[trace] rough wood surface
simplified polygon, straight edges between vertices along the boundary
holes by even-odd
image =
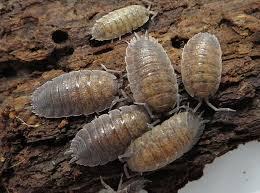
[[[119,180],[123,165],[117,160],[104,166],[91,168],[69,165],[68,160],[63,154],[69,146],[69,142],[80,128],[82,124],[90,121],[93,116],[87,118],[83,116],[64,119],[46,119],[37,117],[31,113],[29,106],[29,95],[41,84],[65,72],[81,69],[100,69],[100,63],[104,64],[109,68],[117,70],[125,70],[124,60],[126,44],[121,41],[109,41],[99,42],[90,40],[89,31],[95,20],[112,10],[132,4],[143,4],[140,0],[102,0],[98,1],[68,0],[59,1],[47,0],[0,0],[0,172],[0,192],[16,193],[41,192],[61,192],[94,193],[101,189],[100,175],[115,189]],[[153,5],[152,10],[159,12],[154,21],[137,30],[142,31],[148,28],[152,36],[158,38],[176,66],[180,65],[180,58],[183,46],[191,36],[199,32],[206,31],[213,33],[219,38],[223,52],[223,71],[220,89],[211,101],[217,106],[227,106],[238,110],[234,113],[214,112],[205,105],[203,106],[205,118],[210,120],[200,141],[193,149],[184,156],[168,166],[157,171],[143,174],[147,179],[151,180],[146,189],[152,193],[173,193],[190,180],[198,179],[203,173],[204,166],[219,156],[234,148],[239,144],[260,138],[260,100],[259,96],[260,80],[260,48],[259,44],[260,36],[260,23],[259,0],[234,0],[218,1],[214,0],[184,1],[161,0]],[[184,102],[190,101],[192,107],[198,103],[189,97],[180,83]],[[129,40],[133,35],[127,34],[122,39]]]

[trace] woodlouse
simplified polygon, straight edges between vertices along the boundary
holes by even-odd
[[[214,95],[217,91],[221,80],[222,66],[222,53],[221,49],[220,44],[216,36],[209,33],[198,33],[191,38],[184,47],[182,55],[181,68],[182,81],[186,89],[190,96],[195,97],[199,99],[199,104],[195,107],[194,112],[201,106],[203,99],[209,106],[216,111],[235,111],[229,108],[217,108],[209,102],[209,97]]]
[[[116,96],[118,92],[118,85],[117,81],[116,76],[107,72],[99,70],[82,70],[80,71],[73,71],[59,76],[47,82],[35,90],[32,95],[32,104],[33,112],[38,115],[48,118],[55,118],[71,116],[86,115],[96,112],[102,111],[110,107],[113,102],[117,99]]]
[[[92,36],[92,39],[101,40],[108,40],[117,38],[121,38],[121,36],[134,30],[143,25],[149,20],[149,17],[152,13],[155,17],[155,12],[149,10],[150,6],[148,9],[140,5],[131,5],[111,12],[97,20],[94,25],[91,32]]]
[[[140,172],[152,171],[160,168],[165,166],[180,157],[186,152],[191,149],[198,140],[204,129],[204,123],[200,117],[196,115],[192,112],[187,111],[176,114],[161,124],[156,126],[151,130],[145,133],[140,137],[133,141],[126,151],[121,157],[127,157],[127,164],[129,168],[133,171]]]
[[[140,106],[134,105],[129,106],[124,106],[117,109],[111,111],[107,114],[103,114],[89,123],[83,126],[83,128],[78,132],[73,140],[72,140],[70,148],[65,154],[71,154],[72,158],[70,162],[76,161],[76,163],[81,165],[94,167],[92,166],[103,165],[118,158],[118,156],[122,154],[133,139],[137,138],[148,130],[148,123],[150,123],[150,118],[145,109]]]
[[[178,88],[177,79],[172,65],[170,60],[162,46],[158,42],[157,40],[150,36],[146,32],[144,36],[138,36],[136,33],[134,38],[133,38],[128,45],[126,52],[125,61],[127,65],[126,67],[128,80],[129,80],[131,90],[134,98],[137,103],[143,103],[147,105],[151,111],[160,112],[164,112],[169,110],[175,106],[178,101]]]
[[[147,193],[147,191],[143,189],[146,183],[149,182],[149,181],[142,178],[140,179],[135,179],[128,181],[124,183],[122,183],[122,175],[119,183],[117,191],[113,190],[109,185],[105,183],[101,177],[100,177],[102,185],[106,188],[101,190],[97,193]]]

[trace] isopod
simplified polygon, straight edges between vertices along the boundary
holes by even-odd
[[[216,111],[235,111],[229,108],[217,108],[209,102],[209,97],[214,95],[217,91],[219,87],[221,78],[222,68],[222,53],[221,49],[220,44],[216,36],[209,33],[198,33],[189,40],[185,46],[183,50],[181,64],[181,70],[182,80],[185,87],[190,96],[198,98],[199,104],[195,107],[194,112],[202,105],[203,99],[208,105],[210,107]]]
[[[32,104],[33,112],[38,115],[43,117],[50,118],[54,118],[83,115],[81,114],[87,115],[95,112],[99,112],[104,110],[110,107],[113,102],[117,99],[116,96],[118,92],[118,83],[114,75],[104,71],[98,70],[81,70],[79,71],[73,71],[59,76],[47,82],[35,90],[32,95]]]
[[[132,171],[141,172],[151,171],[156,170],[163,167],[172,162],[183,155],[185,152],[189,151],[198,140],[203,131],[205,126],[203,121],[200,116],[195,115],[193,112],[186,111],[188,112],[181,112],[171,117],[160,125],[155,126],[152,130],[146,132],[140,137],[133,141],[126,151],[121,157],[127,157],[127,165]]]
[[[113,39],[117,38],[121,38],[121,36],[134,30],[143,25],[149,20],[149,16],[152,14],[155,16],[156,13],[150,10],[150,5],[148,9],[140,5],[131,5],[111,12],[97,20],[94,25],[91,32],[92,36],[92,39],[100,40],[100,41]]]
[[[83,126],[83,128],[78,132],[73,140],[72,140],[70,148],[65,154],[71,154],[72,158],[70,162],[76,161],[77,164],[91,167],[99,165],[103,165],[118,158],[118,156],[122,154],[128,146],[132,140],[138,137],[149,129],[148,124],[151,121],[149,116],[145,110],[142,106],[134,105],[129,106],[123,106],[118,109],[114,109],[107,114],[103,114],[89,123]]]
[[[148,106],[151,111],[158,112],[164,112],[169,110],[175,106],[178,101],[178,88],[177,79],[173,68],[170,60],[162,46],[158,42],[157,40],[150,36],[146,32],[144,36],[140,36],[136,34],[134,38],[130,42],[127,47],[126,52],[125,61],[127,65],[126,67],[128,80],[129,80],[131,90],[134,98],[137,103],[142,103]]]
[[[138,179],[134,179],[124,183],[122,183],[122,175],[119,183],[117,191],[113,190],[109,185],[105,183],[101,177],[100,177],[102,185],[106,188],[101,190],[97,193],[147,193],[147,191],[143,189],[146,183],[151,181],[146,180],[142,178]]]

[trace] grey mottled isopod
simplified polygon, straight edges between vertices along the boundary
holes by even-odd
[[[189,40],[183,49],[181,65],[181,70],[182,80],[186,89],[190,96],[199,98],[199,104],[195,107],[194,112],[201,106],[203,100],[213,109],[216,111],[235,111],[229,108],[217,108],[209,102],[209,97],[215,94],[219,87],[220,82],[221,78],[222,68],[222,58],[221,60],[222,53],[220,45],[218,39],[214,35],[207,33],[198,33]]]
[[[129,168],[133,171],[140,172],[152,171],[160,168],[165,166],[180,157],[186,152],[191,149],[198,140],[203,131],[204,127],[204,123],[200,117],[191,112],[182,112],[177,114],[176,114],[161,124],[156,126],[151,130],[145,133],[140,137],[133,141],[126,151],[124,155],[128,155],[127,164]]]
[[[126,182],[122,184],[122,175],[119,183],[117,191],[113,190],[109,185],[104,182],[102,178],[101,179],[101,184],[106,188],[101,190],[97,193],[147,193],[147,191],[143,189],[145,185],[145,183],[149,182],[149,181],[142,178],[140,179],[134,179]]]
[[[104,110],[110,107],[112,103],[116,100],[116,96],[118,92],[118,84],[115,76],[107,72],[99,70],[82,70],[80,71],[73,71],[59,76],[47,82],[35,90],[32,95],[32,104],[33,112],[38,115],[48,118],[55,118],[72,116],[83,115],[81,114],[87,115],[95,112],[99,112]]]
[[[97,20],[94,25],[91,32],[92,36],[93,39],[100,40],[108,40],[117,38],[121,38],[121,36],[136,29],[144,24],[149,20],[149,16],[150,14],[154,14],[155,16],[155,12],[148,10],[151,8],[146,8],[140,5],[131,5],[111,12]]]
[[[137,103],[145,103],[152,111],[159,112],[163,112],[168,111],[176,105],[178,98],[178,88],[177,79],[173,68],[170,60],[162,46],[152,36],[151,38],[146,31],[145,35],[140,37],[135,33],[136,37],[133,38],[129,44],[126,50],[126,56],[125,56],[127,75],[130,85],[131,90],[134,98]]]
[[[112,110],[108,114],[104,114],[100,116],[84,126],[76,135],[74,139],[72,140],[70,148],[65,154],[71,154],[71,162],[77,161],[75,163],[86,166],[91,166],[103,165],[110,161],[117,159],[119,155],[123,153],[132,140],[140,136],[148,130],[148,123],[150,123],[150,118],[145,109],[140,106],[134,105],[129,106],[124,106],[119,109]]]

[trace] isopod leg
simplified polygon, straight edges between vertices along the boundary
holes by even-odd
[[[124,164],[123,169],[124,169],[124,173],[127,179],[131,178],[130,177],[127,167],[127,164]]]
[[[142,175],[142,173],[139,173],[131,175],[129,174],[127,166],[127,162],[125,165],[124,163],[123,169],[124,167],[124,172],[127,179],[135,177],[139,175],[143,176]]]
[[[185,106],[180,106],[181,99],[181,95],[179,94],[177,94],[177,96],[176,105],[177,105],[175,109],[174,106],[173,107],[174,109],[168,112],[168,113],[166,114],[171,115],[179,111],[179,109],[184,107]]]
[[[136,38],[136,40],[140,39],[140,37],[135,31],[134,34]]]
[[[109,69],[103,64],[101,64],[101,67],[106,71],[113,74],[122,74],[122,71],[113,70]]]
[[[25,125],[30,128],[36,128],[40,126],[41,125],[36,124],[34,125],[28,124],[23,120],[19,117],[17,115],[16,118],[17,119],[23,124],[21,125]]]
[[[154,115],[153,114],[150,108],[146,103],[142,103],[134,102],[134,104],[143,106],[145,108],[149,115],[152,119],[156,119],[157,117]]]
[[[218,108],[214,106],[214,105],[210,103],[208,99],[204,101],[206,102],[206,104],[211,108],[216,111],[225,111],[234,112],[236,111],[230,108]]]
[[[121,162],[125,162],[126,160],[123,158],[130,158],[133,154],[133,152],[131,151],[129,152],[127,152],[123,154],[118,156],[119,161]]]
[[[134,103],[134,99],[131,95],[127,95],[129,100],[130,100],[131,103]],[[129,83],[125,88],[125,89],[129,89],[127,88],[130,87]]]
[[[72,158],[69,162],[69,164],[71,164],[78,160],[78,158],[76,156]]]
[[[112,102],[109,108],[109,112],[119,101],[120,103],[120,98],[118,97],[116,97]]]
[[[100,179],[101,183],[106,189],[111,191],[114,192],[114,191],[109,185],[105,183],[102,177],[100,175]]]
[[[118,190],[117,188],[118,191],[121,190],[122,185],[123,181],[123,174],[121,174],[120,180],[118,186]]]
[[[64,155],[69,155],[73,154],[73,151],[70,149],[66,151],[65,150]]]
[[[129,173],[128,171],[127,164],[124,164],[124,172],[127,179],[131,178],[132,177]]]
[[[200,99],[198,104],[197,105],[194,109],[193,111],[194,113],[197,112],[197,111],[202,104],[202,100]]]
[[[152,15],[151,20],[153,21],[156,16],[157,16],[158,12],[153,11],[149,10],[149,13]]]
[[[122,97],[121,99],[124,101],[124,100],[129,100],[130,99],[132,101],[132,99],[126,93],[123,89],[120,89],[120,94]],[[123,99],[125,99],[123,100]]]
[[[131,43],[126,40],[121,40],[126,43],[127,43],[128,46],[129,44]]]
[[[121,98],[117,97],[113,100],[109,109],[109,112],[117,103],[122,102],[128,100],[129,98],[123,90],[121,88],[121,93],[123,97]]]
[[[160,119],[159,119],[155,120],[155,121],[151,123],[147,123],[149,129],[153,129],[151,128],[155,127],[155,125],[157,125],[160,121]]]

